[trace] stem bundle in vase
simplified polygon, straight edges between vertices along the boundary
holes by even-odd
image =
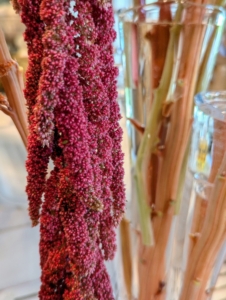
[[[135,8],[122,13],[125,41],[124,49],[126,72],[126,95],[130,101],[140,107],[142,113],[141,120],[131,120],[139,129],[138,122],[144,122],[145,129],[141,141],[136,140],[136,133],[133,137],[132,151],[136,156],[134,165],[135,169],[135,178],[140,215],[140,228],[142,237],[140,241],[139,258],[139,300],[165,299],[165,287],[167,283],[167,271],[165,261],[165,256],[173,218],[180,196],[181,188],[183,184],[189,145],[193,117],[194,95],[197,90],[197,85],[204,87],[208,84],[207,76],[203,70],[211,71],[214,61],[209,59],[208,54],[216,56],[222,30],[224,15],[220,9],[214,8],[210,9],[196,3],[161,2]],[[221,25],[215,17],[219,13],[222,17]],[[135,45],[135,51],[130,50]],[[157,51],[159,44],[161,50]],[[133,115],[128,116],[133,119]],[[139,146],[137,151],[137,142]]]

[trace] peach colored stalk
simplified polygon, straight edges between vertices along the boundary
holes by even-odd
[[[202,198],[201,196],[197,194],[195,198],[194,214],[193,217],[191,229],[189,245],[188,256],[189,257],[192,252],[192,251],[195,246],[200,235],[200,232],[203,226],[204,221],[206,213],[207,205],[208,205],[207,200]]]
[[[183,49],[182,51],[178,74],[178,81],[183,83],[181,94],[179,100],[172,105],[170,117],[170,126],[165,146],[162,152],[163,158],[163,163],[160,171],[161,173],[156,192],[156,210],[161,212],[161,216],[153,218],[152,222],[154,231],[155,240],[155,244],[153,248],[143,247],[141,258],[143,263],[140,267],[140,293],[139,300],[164,299],[165,271],[165,266],[164,259],[166,248],[174,211],[174,205],[176,201],[181,169],[186,151],[187,144],[189,139],[192,121],[192,115],[193,99],[199,66],[198,62],[193,64],[187,63],[194,60],[200,55],[205,28],[198,27],[194,30],[189,30],[185,32]],[[198,14],[193,16],[196,23],[201,16]],[[193,45],[189,47],[186,41]]]
[[[214,202],[218,201],[215,197],[211,197],[208,201],[208,207],[207,205],[207,201],[202,199],[197,195],[196,200],[193,223],[192,226],[192,233],[197,231],[200,236],[196,240],[192,240],[190,246],[190,254],[188,262],[187,267],[186,274],[188,274],[190,268],[194,261],[196,261],[197,249],[199,244],[203,237],[203,231],[208,229],[205,227],[203,228],[203,220],[208,223],[211,228],[211,223],[209,219],[208,211],[213,208]],[[208,180],[212,184],[216,178],[219,169],[221,165],[226,148],[226,124],[220,121],[216,120],[214,122],[213,147],[213,155],[211,171]],[[211,273],[215,259],[220,248],[226,236],[223,232],[221,239],[220,237],[216,242],[216,234],[212,235],[213,240],[210,243],[213,248],[210,256],[206,257],[205,266],[205,271],[199,284],[199,288],[195,290],[197,290],[197,300],[205,299],[208,295],[204,292],[207,286],[207,283]],[[188,281],[184,283],[184,289],[189,288],[185,286],[188,284]],[[205,206],[203,208],[203,201],[205,202]],[[200,205],[200,200],[201,202],[201,208]],[[212,193],[214,193],[215,189],[214,190]],[[205,222],[204,226],[206,226]]]
[[[212,157],[212,164],[210,172],[208,179],[208,182],[213,183],[215,179],[223,158],[226,148],[226,124],[223,122],[216,120],[214,122],[213,144]],[[194,214],[192,222],[191,233],[191,237],[195,235],[199,235],[202,229],[206,214],[207,207],[208,203],[206,199],[202,199],[199,195],[196,195],[194,211]],[[191,238],[189,248],[190,246],[189,253],[191,253],[193,249],[196,243],[197,239],[197,238]]]
[[[222,241],[220,240],[215,246],[215,250],[214,250],[212,255],[209,260],[209,261],[206,265],[205,273],[203,277],[203,279],[200,285],[199,290],[198,296],[198,300],[208,300],[210,296],[214,290],[214,287],[211,287],[207,289],[207,283],[210,277],[210,275],[213,269],[213,266],[216,260],[216,253],[218,253],[222,245]],[[226,236],[225,234],[223,238],[225,241]]]
[[[25,110],[25,103],[23,95],[22,88],[23,83],[22,82],[21,71],[17,63],[13,61],[10,55],[2,30],[0,28],[0,79],[3,87],[6,94],[6,98],[1,97],[0,109],[5,113],[10,116],[14,123],[20,135],[26,148],[27,142],[27,133],[28,135],[27,126],[27,118]]]
[[[207,210],[207,213],[201,235],[189,259],[188,266],[185,276],[184,283],[181,295],[180,300],[186,300],[191,299],[191,294],[193,300],[200,300],[205,295],[200,295],[200,290],[207,282],[209,273],[213,265],[218,252],[225,239],[226,233],[226,205],[225,201],[226,191],[226,155],[223,160],[222,165],[218,173],[214,182],[214,188],[210,196],[209,203]]]
[[[120,225],[120,233],[121,245],[122,257],[124,276],[125,284],[127,292],[128,298],[128,300],[132,300],[132,263],[131,248],[130,229],[130,224],[128,220],[124,217],[121,222]]]

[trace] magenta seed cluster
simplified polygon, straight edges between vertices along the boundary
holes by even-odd
[[[30,217],[34,226],[40,223],[40,262],[42,271],[39,298],[43,300],[114,300],[110,281],[103,261],[113,258],[116,248],[115,229],[123,216],[125,205],[125,196],[123,162],[123,155],[121,150],[122,130],[119,125],[120,113],[117,98],[116,79],[118,70],[114,65],[112,44],[116,36],[113,26],[114,22],[111,0],[19,0],[16,6],[26,27],[24,36],[28,47],[29,63],[26,75],[25,97],[27,102],[29,126],[28,151],[26,166],[28,174],[26,191],[28,196]],[[49,165],[50,159],[54,163],[51,171]]]

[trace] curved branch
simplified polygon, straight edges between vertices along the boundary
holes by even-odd
[[[27,145],[27,137],[28,133],[27,124],[27,118],[25,108],[25,102],[22,90],[23,88],[22,70],[15,61],[13,61],[10,55],[5,39],[2,29],[0,27],[0,80],[6,94],[7,100],[2,94],[0,97],[0,110],[6,114],[11,117],[22,139],[26,148]]]

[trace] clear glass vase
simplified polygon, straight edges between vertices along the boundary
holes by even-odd
[[[162,96],[165,101],[176,101],[180,99],[185,89],[192,88],[195,92],[204,91],[207,87],[211,78],[223,31],[224,14],[220,8],[214,8],[210,6],[202,6],[184,1],[161,1],[159,2],[133,8],[120,13],[120,19],[121,47],[123,51],[124,76],[127,117],[135,120],[141,124],[145,125],[152,109],[154,100],[159,89],[164,89]],[[136,155],[142,136],[140,132],[131,126],[132,146],[132,154]],[[183,73],[189,67],[194,71],[191,78],[184,78]]]
[[[226,215],[222,212],[226,208],[224,191],[226,166],[226,92],[209,92],[196,95],[195,100],[196,105],[192,139],[189,168],[194,174],[193,198],[190,203],[190,216],[188,217],[186,241],[184,247],[184,277],[180,299],[189,299],[188,294],[193,299],[202,300],[210,298],[216,289],[215,287],[221,266],[224,260],[226,251],[225,245],[226,239],[226,232],[224,228],[224,222]],[[226,290],[222,290],[221,295],[222,300],[225,296]]]
[[[124,70],[125,85],[126,112],[128,119],[128,129],[131,139],[131,154],[134,178],[133,186],[135,190],[133,197],[138,202],[139,224],[136,229],[141,235],[137,257],[138,266],[135,267],[134,274],[137,269],[139,280],[138,294],[134,295],[140,300],[161,299],[172,300],[171,296],[166,295],[166,285],[168,285],[169,261],[174,232],[172,226],[175,214],[179,211],[183,188],[190,145],[190,136],[192,128],[194,104],[193,99],[197,92],[206,90],[211,77],[223,30],[225,15],[221,8],[208,5],[199,5],[183,1],[162,1],[148,5],[140,6],[122,12],[120,16],[121,22],[120,28]],[[135,205],[132,200],[131,205]]]

